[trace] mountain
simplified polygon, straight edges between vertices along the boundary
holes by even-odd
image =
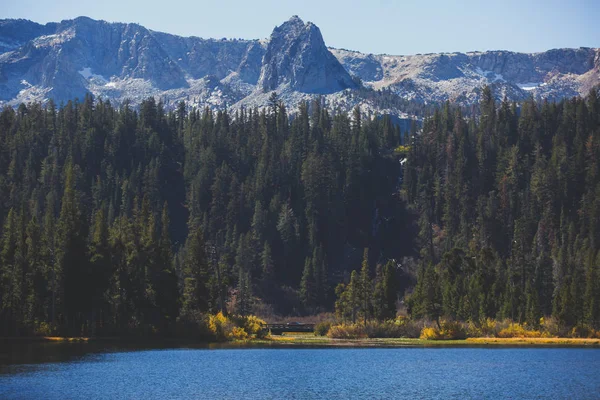
[[[337,92],[349,88],[355,88],[356,84],[346,70],[326,47],[319,28],[309,22],[305,24],[299,17],[295,16],[288,21],[274,30],[271,36],[262,63],[262,67],[258,87],[264,92],[272,91],[280,89],[282,85],[289,85],[290,89],[306,93],[325,94]]]
[[[183,99],[193,105],[220,108],[231,106],[263,106],[273,90],[292,108],[300,101],[322,97],[329,106],[348,110],[360,103],[368,110],[406,116],[406,103],[413,102],[428,104],[451,100],[466,105],[478,101],[482,85],[491,85],[498,99],[522,100],[528,97],[558,99],[575,95],[583,95],[600,82],[600,50],[591,48],[559,49],[533,54],[498,51],[400,56],[366,54],[342,49],[327,48],[318,26],[294,16],[275,29],[269,39],[261,40],[202,39],[197,37],[183,37],[152,31],[136,24],[110,23],[84,17],[42,25],[26,20],[0,20],[0,107],[17,105],[21,102],[54,100],[59,102],[83,96],[87,92],[119,103],[129,98],[135,105],[148,96],[160,97],[168,108]]]
[[[404,98],[424,102],[437,102],[450,100],[465,104],[469,104],[479,100],[480,88],[484,85],[492,85],[498,99],[505,97],[514,100],[522,100],[533,94],[536,98],[546,98],[553,100],[579,95],[586,95],[592,87],[600,82],[600,49],[581,48],[577,49],[558,49],[532,54],[498,51],[398,56],[364,54],[346,50],[330,49],[350,73],[360,78],[364,84],[375,89],[388,89]]]

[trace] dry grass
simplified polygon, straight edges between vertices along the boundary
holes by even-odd
[[[459,340],[429,340],[410,338],[366,338],[346,339],[323,337],[318,337],[310,335],[293,333],[290,333],[286,336],[271,336],[265,339],[252,341],[258,344],[262,342],[266,344],[277,345],[317,346],[330,347],[471,347],[488,346],[528,346],[532,347],[555,346],[581,347],[585,346],[600,347],[600,339],[578,338],[561,338],[555,337],[533,338],[492,338],[484,337],[470,338]]]
[[[420,338],[426,340],[461,340],[467,338],[467,333],[465,329],[461,323],[449,321],[441,321],[441,328],[435,327],[424,327],[421,332]]]
[[[54,342],[88,342],[89,338],[85,337],[61,337],[51,336],[47,336],[43,338],[45,339],[43,340]]]
[[[555,337],[533,338],[496,338],[484,337],[468,338],[464,340],[430,340],[403,338],[383,338],[335,339],[324,337],[316,337],[310,334],[295,333],[284,336],[271,336],[261,339],[252,339],[246,342],[258,344],[275,345],[279,344],[284,345],[341,347],[419,347],[456,346],[460,347],[469,346],[484,346],[488,345],[495,346],[568,346],[581,347],[585,346],[600,347],[600,339],[594,338],[563,338]],[[44,337],[39,339],[52,342],[88,342],[90,338],[80,337]],[[108,340],[106,337],[100,340]]]
[[[517,345],[523,344],[526,345],[572,345],[576,346],[591,345],[597,346],[600,345],[600,339],[578,338],[535,337],[525,337],[503,338],[486,338],[467,338],[465,342],[475,344],[494,344]]]
[[[293,342],[297,339],[295,337],[277,336],[271,336],[265,339],[275,342],[282,342],[286,343],[289,342]]]
[[[286,317],[273,314],[268,316],[258,315],[263,319],[267,321],[271,324],[284,324],[293,321],[303,323],[312,324],[316,324],[322,322],[328,321],[332,322],[335,321],[335,315],[332,313],[319,313],[319,314],[307,316],[288,316]]]

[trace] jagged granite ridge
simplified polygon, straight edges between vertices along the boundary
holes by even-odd
[[[262,63],[262,67],[258,85],[263,92],[273,91],[287,84],[291,90],[307,93],[326,94],[337,92],[349,88],[357,87],[350,75],[326,47],[319,28],[311,22],[305,24],[297,15],[280,26],[275,28],[270,38]]]
[[[557,49],[531,54],[502,51],[432,54],[400,56],[366,54],[342,49],[327,48],[318,27],[295,16],[274,29],[268,40],[220,40],[178,36],[150,30],[137,24],[100,22],[86,17],[42,25],[26,20],[0,20],[0,107],[17,105],[21,102],[54,100],[60,102],[83,96],[87,92],[118,103],[128,99],[135,104],[149,96],[159,97],[168,108],[183,99],[193,105],[221,108],[235,106],[261,106],[266,104],[271,91],[276,91],[292,109],[301,101],[320,97],[327,105],[347,110],[360,103],[369,111],[402,114],[398,109],[381,109],[379,105],[366,103],[357,93],[366,89],[385,90],[398,98],[427,104],[450,100],[466,105],[478,101],[482,85],[491,85],[498,99],[522,100],[530,96],[555,100],[576,95],[584,95],[600,82],[600,50],[595,48]]]

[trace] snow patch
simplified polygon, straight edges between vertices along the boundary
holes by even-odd
[[[505,80],[502,74],[495,74],[494,80],[493,80],[494,82],[501,81],[505,81]]]
[[[96,74],[92,73],[91,69],[90,67],[86,67],[81,70],[77,72],[88,81],[94,79],[94,80],[98,80],[102,82],[107,82],[108,80],[104,77],[101,75]]]
[[[494,71],[488,71],[482,70],[479,66],[475,68],[475,73],[485,78],[489,81],[493,82],[497,82],[499,81],[504,82],[505,80],[502,74],[498,74],[493,72]]]
[[[56,34],[41,36],[33,40],[33,43],[36,48],[55,46],[63,43],[68,41],[74,37],[75,33],[74,29],[69,29],[60,33]]]
[[[538,83],[530,82],[528,83],[517,83],[517,86],[521,89],[527,91],[531,91],[536,89],[540,87],[546,85],[543,83]]]
[[[88,79],[93,75],[91,71],[91,68],[87,67],[86,67],[79,71],[78,72],[86,79]]]

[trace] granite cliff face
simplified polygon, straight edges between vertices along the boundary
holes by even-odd
[[[309,22],[305,24],[299,17],[295,16],[275,29],[270,38],[262,63],[262,67],[258,85],[263,92],[272,91],[286,85],[292,90],[305,93],[326,94],[332,93],[356,86],[349,74],[339,62],[326,47],[319,28]]]
[[[0,32],[2,33],[0,36],[0,54],[9,51],[19,48],[27,42],[37,37],[52,33],[56,28],[57,23],[52,23],[45,25],[41,25],[31,21],[22,19],[9,19],[5,20],[0,20]]]
[[[360,103],[370,110],[402,114],[402,109],[384,109],[360,96],[364,91],[386,89],[386,93],[399,99],[427,103],[451,100],[466,104],[478,101],[482,85],[491,85],[497,97],[521,100],[531,95],[540,98],[558,99],[575,95],[583,95],[600,82],[600,50],[588,48],[551,50],[543,53],[528,54],[500,51],[399,56],[364,54],[347,50],[327,48],[319,28],[294,16],[273,31],[268,40],[219,40],[177,36],[149,30],[137,24],[109,23],[84,17],[43,25],[25,20],[0,20],[0,107],[17,105],[21,102],[54,100],[60,102],[83,96],[87,92],[118,103],[126,99],[136,103],[149,96],[160,97],[168,108],[183,99],[196,106],[226,107],[235,106],[261,106],[266,104],[271,91],[277,91],[292,109],[300,101],[320,97],[331,106],[348,109]]]
[[[577,95],[585,95],[591,87],[600,83],[600,77],[597,72],[599,49],[581,48],[577,49],[557,49],[531,54],[500,51],[414,55],[405,56],[367,55],[346,50],[330,49],[350,73],[361,78],[365,85],[378,89],[386,88],[404,98],[427,103],[449,100],[467,104],[473,103],[479,99],[480,89],[483,85],[491,85],[498,99],[506,97],[512,100],[522,100],[530,96],[554,100]]]

